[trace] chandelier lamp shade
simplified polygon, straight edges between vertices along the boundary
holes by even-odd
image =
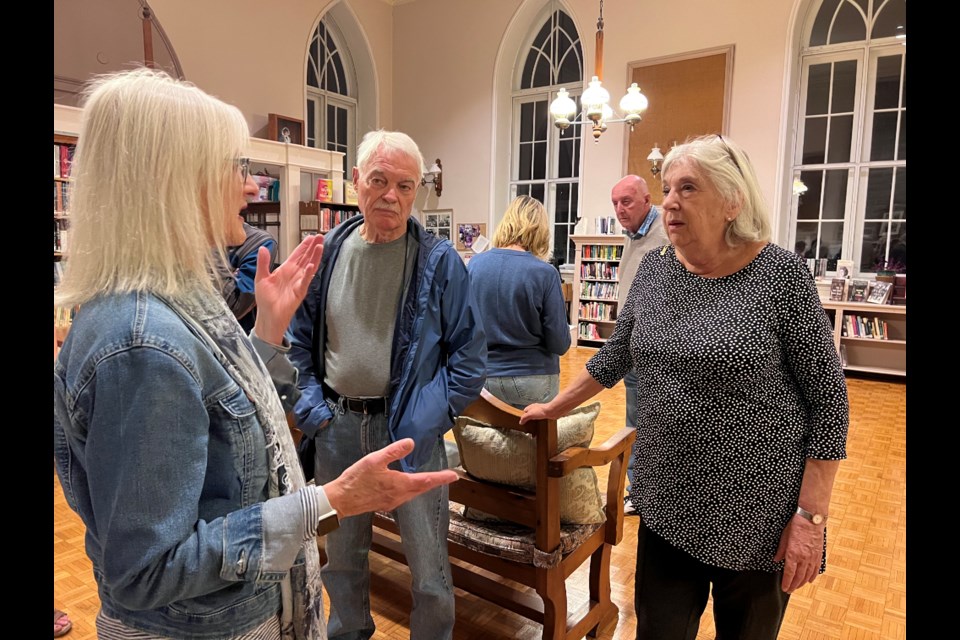
[[[577,107],[575,102],[569,95],[566,89],[560,89],[557,98],[550,104],[550,112],[554,119],[554,125],[561,129],[565,129],[578,119],[592,123],[593,140],[597,141],[610,123],[628,123],[631,129],[642,120],[642,114],[648,106],[648,100],[640,91],[637,83],[632,83],[618,104],[622,116],[618,116],[610,105],[610,93],[602,86],[603,52],[603,0],[600,0],[600,9],[596,37],[595,73],[580,98],[582,108],[581,117],[577,117]]]

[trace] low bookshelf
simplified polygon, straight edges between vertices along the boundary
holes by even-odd
[[[844,371],[906,377],[906,306],[857,302],[822,300],[822,304],[833,325],[834,344],[843,361]],[[880,338],[875,330],[872,338],[868,332],[850,330],[857,320],[881,327]]]

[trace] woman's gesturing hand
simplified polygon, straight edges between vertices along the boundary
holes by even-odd
[[[279,345],[291,319],[302,301],[315,274],[319,265],[323,249],[323,236],[318,234],[309,236],[303,240],[285,261],[271,273],[269,251],[264,247],[260,247],[257,258],[257,271],[255,279],[255,293],[257,304],[257,318],[255,328],[256,336],[269,343]]]
[[[458,477],[454,471],[446,470],[431,472],[406,473],[388,468],[389,464],[406,456],[415,449],[413,439],[405,438],[365,456],[345,470],[339,477],[323,486],[328,501],[341,518],[376,511],[388,511],[429,490],[456,481]]]

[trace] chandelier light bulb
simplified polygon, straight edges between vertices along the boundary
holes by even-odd
[[[603,107],[609,104],[610,98],[609,94],[597,76],[593,76],[588,87],[583,93],[581,97],[581,102],[588,118],[594,119],[603,117]]]
[[[569,95],[566,89],[562,88],[559,92],[557,98],[550,104],[550,111],[555,120],[556,125],[561,128],[566,128],[574,117],[576,113],[576,103]]]

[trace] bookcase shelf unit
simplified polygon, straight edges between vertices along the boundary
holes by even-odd
[[[260,222],[266,230],[276,237],[278,242],[278,260],[283,261],[301,240],[299,202],[313,200],[318,179],[331,179],[333,187],[333,200],[343,201],[343,153],[255,138],[251,138],[247,153],[251,161],[251,170],[254,174],[264,169],[269,175],[280,178],[280,202],[250,203],[246,217],[250,223]]]
[[[576,346],[599,347],[612,335],[619,310],[617,298],[619,284],[619,266],[623,251],[624,239],[622,235],[572,235],[571,238],[575,244],[575,262],[573,286],[573,302],[570,306],[570,324],[575,327]]]
[[[844,301],[821,300],[824,309],[833,323],[834,344],[844,363],[844,369],[848,371],[906,377],[906,306]],[[866,318],[876,318],[887,326],[888,333],[887,338],[883,339],[843,335],[843,327],[847,316],[860,316]]]
[[[54,249],[53,253],[54,269],[54,282],[56,287],[58,274],[62,274],[64,251],[68,246],[69,220],[69,188],[71,183],[69,175],[57,175],[63,173],[62,167],[54,167],[54,209],[53,213],[54,235]],[[76,145],[80,124],[80,109],[54,104],[53,143],[58,146],[71,147]],[[63,342],[71,325],[73,310],[54,308],[54,338],[55,348]]]

